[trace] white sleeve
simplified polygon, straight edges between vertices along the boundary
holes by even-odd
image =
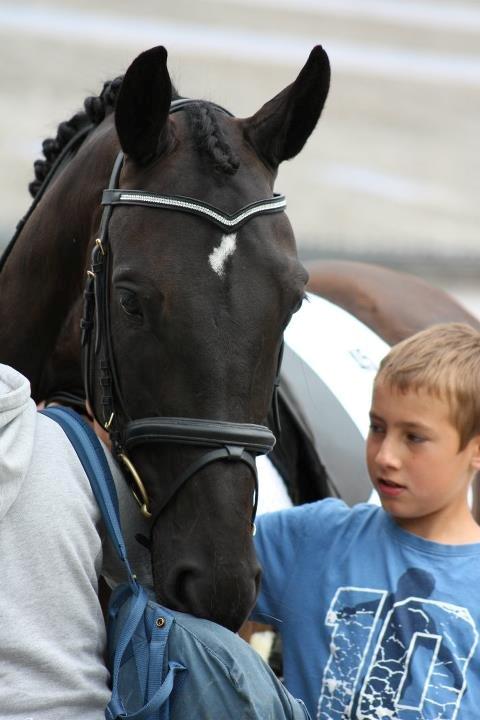
[[[288,493],[283,479],[275,467],[267,456],[258,456],[256,462],[258,475],[259,493],[257,515],[259,516],[267,512],[271,512],[293,506],[292,501]]]

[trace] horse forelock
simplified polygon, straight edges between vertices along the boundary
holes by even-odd
[[[188,120],[197,151],[208,158],[212,163],[214,170],[230,175],[235,174],[240,166],[239,158],[232,148],[218,121],[216,110],[206,101],[198,101],[190,105],[188,109]]]

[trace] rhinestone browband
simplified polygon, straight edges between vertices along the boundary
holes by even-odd
[[[225,231],[232,231],[237,229],[249,219],[257,215],[281,212],[286,209],[286,200],[284,195],[275,193],[272,197],[252,203],[243,207],[234,214],[228,214],[215,207],[189,197],[179,196],[159,195],[152,193],[114,189],[110,189],[103,192],[102,205],[137,205],[181,211],[202,216],[212,222]]]

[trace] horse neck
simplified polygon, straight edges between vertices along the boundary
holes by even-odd
[[[92,231],[92,220],[99,216],[100,193],[108,181],[108,164],[113,162],[113,151],[106,152],[105,144],[96,145],[101,156],[93,157],[93,148],[82,147],[77,155],[56,177],[25,225],[9,255],[0,275],[0,361],[13,366],[30,379],[33,394],[38,400],[42,394],[42,374],[55,345],[65,319],[82,291],[88,247]]]

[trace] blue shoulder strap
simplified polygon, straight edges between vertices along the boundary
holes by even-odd
[[[137,591],[138,586],[128,561],[126,548],[120,524],[118,499],[114,482],[104,451],[98,438],[92,428],[73,410],[63,407],[50,407],[42,411],[43,414],[55,421],[61,426],[74,448],[87,475],[94,495],[101,511],[108,533],[119,556],[127,570],[130,582]]]
[[[154,625],[150,642],[140,642],[140,650],[133,642],[138,626],[144,621],[146,607],[149,599],[146,590],[137,582],[128,562],[125,544],[120,524],[118,500],[113,478],[101,444],[91,427],[73,410],[62,407],[51,407],[41,412],[61,426],[73,446],[88,477],[94,494],[102,514],[110,537],[128,573],[132,601],[128,605],[126,613],[120,626],[110,661],[112,678],[112,695],[105,712],[105,720],[157,720],[170,717],[168,700],[174,690],[175,676],[181,671],[185,670],[184,666],[174,661],[168,661],[168,672],[163,680],[161,670],[163,666],[168,634],[167,628]],[[124,694],[120,676],[123,664],[136,650],[136,671],[143,675],[148,672],[148,692],[141,707],[131,712],[125,710]]]

